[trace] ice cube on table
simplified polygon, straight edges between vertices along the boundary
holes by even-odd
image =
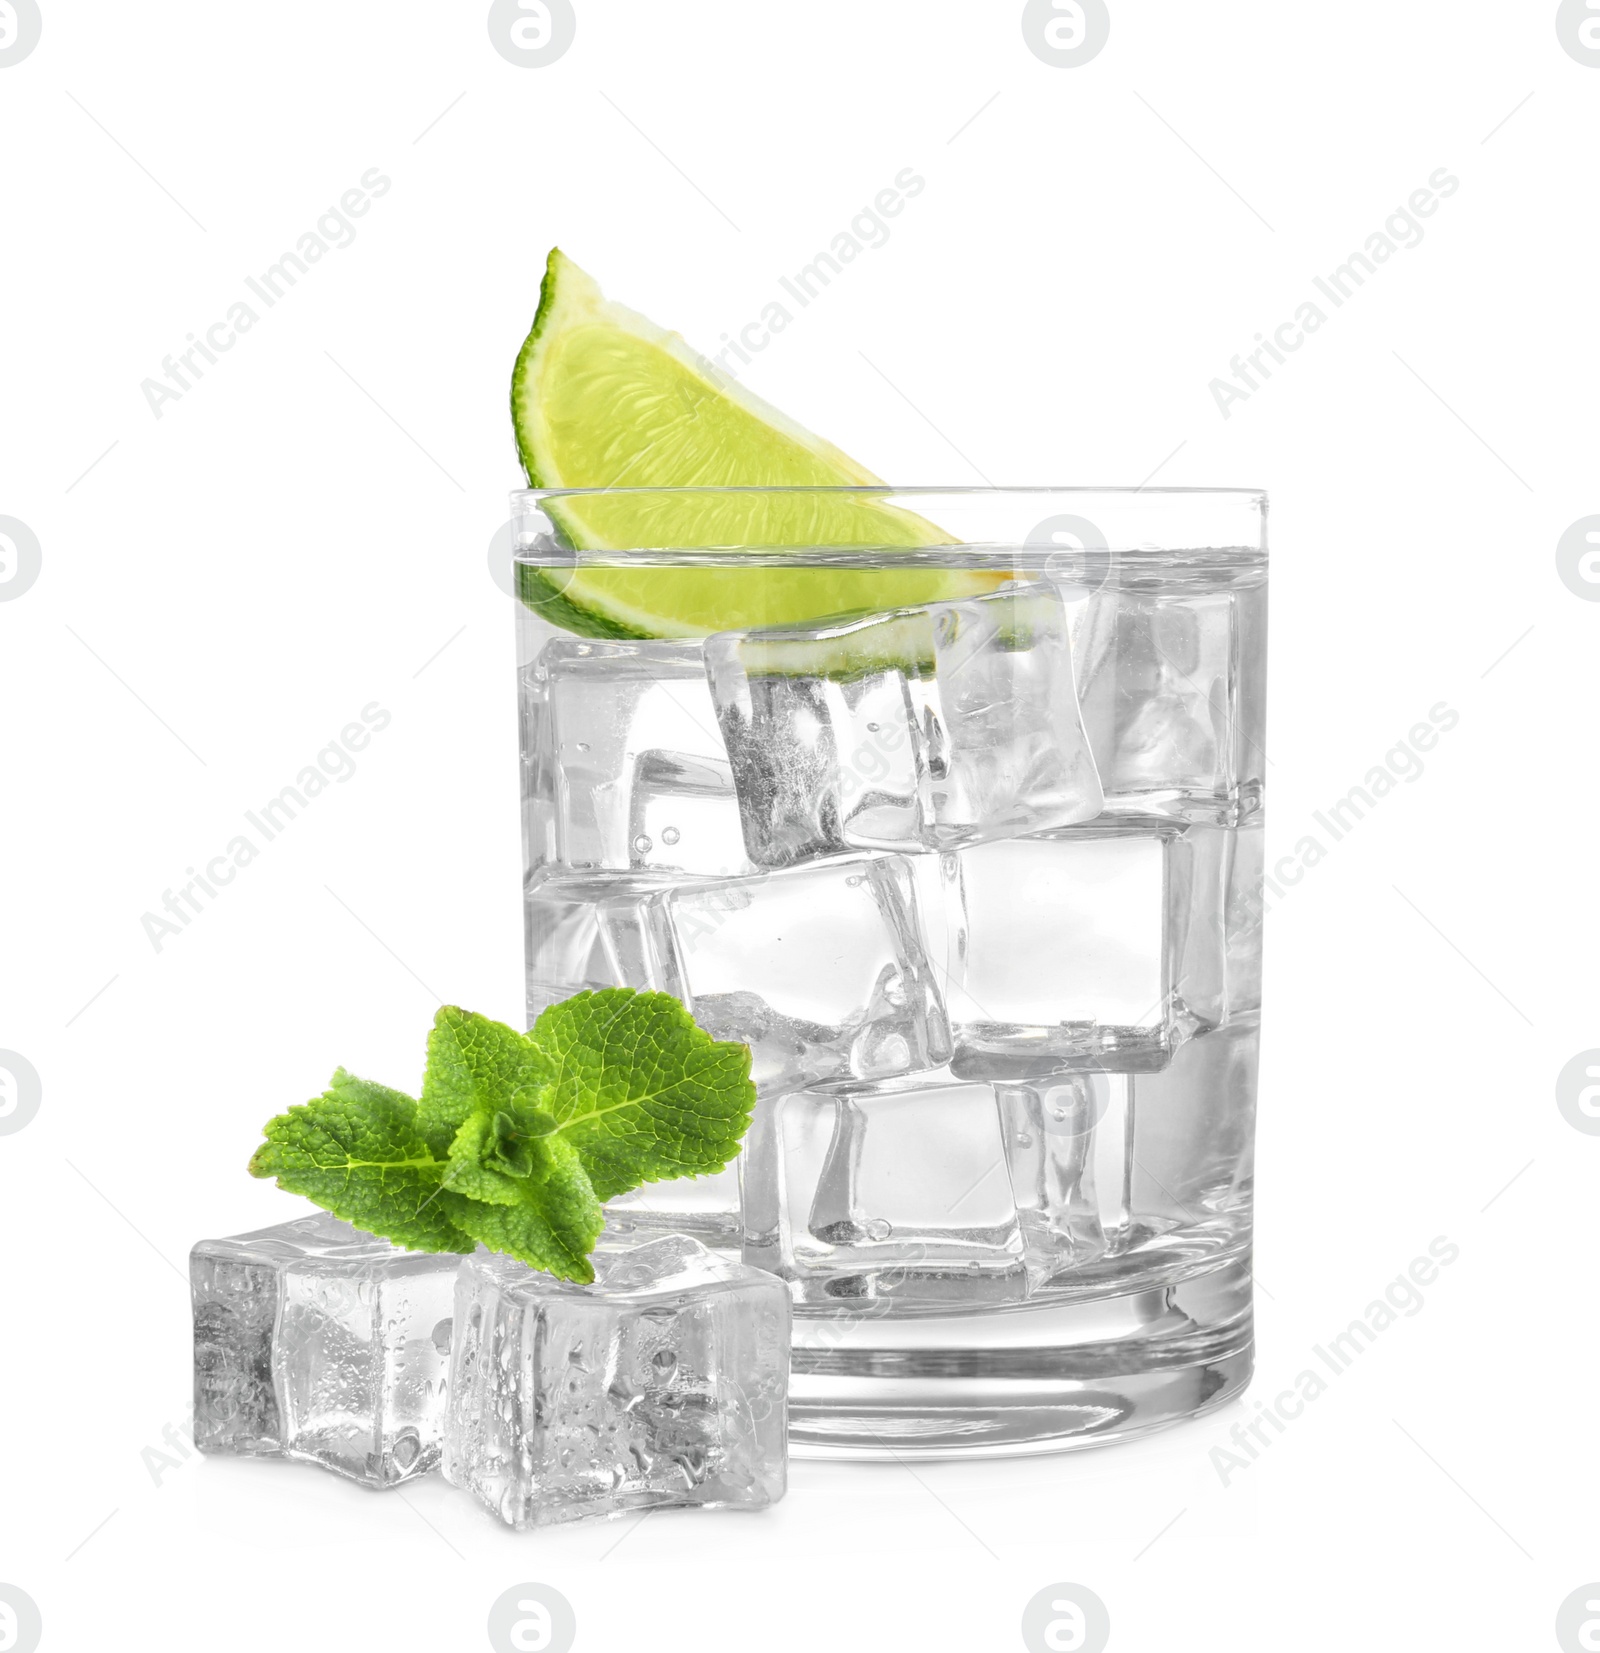
[[[1250,1012],[1185,1042],[1159,1072],[1115,1073],[1085,1071],[995,1087],[1004,1124],[1008,1165],[1022,1229],[1031,1296],[1101,1289],[1121,1271],[1185,1267],[1242,1247],[1248,1240],[1258,1015]]]
[[[944,1008],[924,949],[909,865],[903,857],[874,856],[842,859],[749,878],[721,880],[540,875],[530,887],[528,898],[534,965],[530,973],[530,1009],[587,987],[622,986],[668,992],[680,999],[711,1036],[750,1044],[756,1084],[800,1085],[830,1078],[880,1079],[940,1064],[950,1055]]]
[[[784,1277],[801,1302],[993,1302],[1019,1299],[1025,1290],[1024,1251],[994,1091],[988,1084],[953,1081],[947,1073],[837,1091],[805,1091],[761,1099],[743,1155],[745,1260]]]
[[[925,910],[942,894],[945,913],[928,917],[929,932],[944,939],[944,985],[955,1053],[951,1066],[964,1077],[1006,1080],[1075,1069],[1127,1071],[1162,1067],[1181,1038],[1221,1018],[1223,989],[1222,864],[1223,828],[1192,828],[1193,839],[1174,823],[1109,821],[962,850],[940,867],[941,892],[930,890],[931,874],[922,875]]]
[[[782,1283],[762,1271],[718,1259],[692,1238],[677,1235],[616,1253],[597,1252],[593,1285],[573,1286],[498,1255],[480,1253],[462,1265],[443,1472],[506,1524],[521,1528],[660,1507],[762,1508],[785,1492],[790,1304]]]
[[[1061,587],[1071,618],[1080,704],[1109,809],[1238,820],[1260,806],[1264,765],[1265,587],[1255,579],[1229,587],[1153,593],[1108,587],[1093,591]]]
[[[861,849],[943,849],[1086,820],[1101,812],[1101,787],[1078,710],[1068,612],[1053,586],[1015,586],[981,597],[888,612],[811,628],[775,628],[719,634],[705,644],[706,668],[731,763],[748,853],[757,865],[776,868]]]
[[[729,766],[706,680],[700,644],[694,642],[589,640],[562,637],[550,641],[523,682],[524,759],[527,789],[549,793],[531,808],[550,815],[549,837],[530,840],[546,859],[577,869],[661,869],[708,875],[749,872]]]
[[[440,1456],[455,1274],[460,1257],[407,1252],[324,1213],[240,1236],[197,1243],[190,1260],[194,1324],[195,1441],[203,1452],[283,1456],[314,1463],[372,1487],[390,1486],[435,1469]]]

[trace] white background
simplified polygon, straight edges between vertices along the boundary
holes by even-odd
[[[1084,1584],[1108,1604],[1114,1649],[1548,1647],[1561,1600],[1600,1574],[1595,1514],[1593,1185],[1600,1145],[1557,1111],[1557,1073],[1600,1039],[1594,964],[1594,682],[1600,611],[1557,577],[1559,536],[1597,511],[1594,179],[1600,74],[1562,50],[1552,3],[1112,0],[1110,44],[1081,68],[1048,66],[1026,48],[1017,0],[786,4],[578,0],[575,44],[546,68],[513,67],[490,46],[483,3],[242,6],[43,0],[42,43],[0,76],[0,508],[39,537],[40,577],[0,611],[4,864],[1,1038],[42,1076],[38,1117],[0,1140],[0,1577],[40,1604],[47,1648],[483,1647],[489,1604],[520,1581],[552,1584],[575,1606],[579,1648],[1020,1648],[1023,1604],[1052,1582]],[[263,1119],[320,1089],[335,1064],[411,1089],[439,1000],[518,1018],[520,957],[511,614],[485,563],[516,468],[504,401],[548,246],[558,242],[619,298],[714,350],[908,165],[927,188],[745,374],[752,387],[896,482],[1259,484],[1272,492],[1271,841],[1280,858],[1439,701],[1460,725],[1271,912],[1259,1162],[1259,1370],[1244,1404],[1137,1444],[1034,1460],[794,1469],[789,1498],[764,1516],[669,1515],[514,1536],[438,1480],[375,1496],[310,1470],[180,1455],[188,1384],[188,1245],[298,1215],[303,1205],[243,1172]],[[159,952],[140,922],[374,700],[393,715],[349,781],[332,787]],[[204,379],[154,417],[141,386],[374,166],[393,188]],[[1211,1453],[1441,1234],[1460,1260],[1249,1467],[1223,1480]],[[1273,378],[1223,418],[1210,387],[1442,166],[1460,189]]]

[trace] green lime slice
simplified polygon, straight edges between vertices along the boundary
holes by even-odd
[[[882,485],[858,463],[731,381],[674,334],[606,298],[592,278],[556,249],[550,253],[534,323],[514,368],[511,401],[518,450],[531,485],[542,488],[622,488],[664,491],[550,499],[545,507],[573,548],[600,552],[636,548],[912,548],[952,542],[936,525],[879,497],[833,493],[675,494],[682,488],[834,488]],[[944,569],[913,563],[902,569],[836,567],[797,559],[795,567],[741,565],[708,557],[703,565],[551,568],[519,565],[519,595],[560,628],[595,637],[687,637],[949,600],[992,591],[1010,576],[1005,572]]]

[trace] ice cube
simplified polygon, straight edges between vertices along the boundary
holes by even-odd
[[[1173,927],[1173,1031],[1181,1037],[1193,1035],[1260,1008],[1263,833],[1262,817],[1257,812],[1238,827],[1195,822],[1173,837],[1169,854],[1169,921]]]
[[[1109,1279],[1137,1269],[1147,1279],[1154,1270],[1208,1261],[1247,1242],[1259,1017],[1249,1013],[1185,1042],[1163,1071],[1134,1073],[1078,1072],[1021,1084],[996,1084],[1013,1189],[1022,1228],[1031,1294],[1103,1290]]]
[[[556,639],[547,644],[523,688],[524,751],[530,789],[548,791],[548,857],[576,869],[666,868],[708,874],[753,871],[741,847],[736,799],[698,642]],[[544,849],[547,840],[535,834],[533,844]]]
[[[599,876],[536,870],[528,880],[524,901],[527,1013],[530,1027],[544,1009],[581,991],[623,985],[607,952],[601,922],[604,903],[616,896],[618,885]]]
[[[284,1456],[321,1465],[371,1487],[389,1486],[433,1470],[440,1458],[456,1257],[407,1252],[323,1213],[264,1230],[195,1245],[190,1262],[195,1334],[195,1439],[202,1452]]]
[[[738,1161],[719,1172],[648,1183],[605,1204],[606,1226],[599,1243],[605,1249],[627,1249],[649,1240],[680,1233],[690,1235],[715,1253],[737,1261],[741,1242],[741,1226]]]
[[[983,597],[890,612],[813,628],[777,628],[717,635],[705,645],[706,667],[732,766],[749,856],[761,866],[781,867],[861,849],[942,849],[1090,819],[1101,809],[1101,790],[1078,708],[1067,610],[1052,586],[1014,586]]]
[[[646,750],[635,761],[632,774],[628,836],[630,863],[634,868],[685,872],[701,875],[734,875],[754,871],[744,849],[739,808],[729,763],[723,758],[697,758],[673,751]]]
[[[1265,590],[1255,576],[1232,587],[1150,592],[1105,587],[1092,593],[1063,589],[1072,623],[1080,703],[1109,809],[1237,820],[1259,807],[1263,776]]]
[[[557,792],[549,710],[549,679],[541,668],[529,666],[519,669],[519,707],[522,745],[521,758],[522,823],[524,866],[529,868],[549,863],[557,858],[556,827]]]
[[[988,1084],[955,1082],[946,1074],[836,1091],[806,1091],[761,1099],[744,1155],[745,1260],[788,1279],[799,1301],[833,1303],[884,1300],[909,1303],[992,1302],[1020,1298],[1025,1288],[1023,1248],[994,1093]]]
[[[1228,1019],[1261,1008],[1262,932],[1265,909],[1263,883],[1264,867],[1264,823],[1258,813],[1235,831],[1226,884],[1226,994]]]
[[[1175,824],[1113,820],[962,850],[940,868],[944,917],[926,919],[931,934],[944,936],[947,1007],[955,1046],[954,1069],[966,1078],[1021,1078],[1076,1069],[1129,1071],[1163,1066],[1180,1039],[1222,1018],[1224,937],[1221,919],[1226,834],[1220,829],[1196,826],[1193,839]],[[923,874],[923,906],[933,909],[936,897]]]
[[[804,632],[791,647],[787,633],[775,639],[754,633],[719,636],[708,642],[707,659],[733,769],[747,851],[755,864],[776,869],[865,848],[916,846],[924,807],[912,733],[913,712],[904,673],[891,668],[837,681],[802,673],[794,656],[809,659],[818,634]],[[751,670],[753,656],[769,669]]]
[[[1235,1014],[1226,1027],[1208,1031],[1184,1044],[1163,1072],[1133,1076],[1134,1122],[1130,1160],[1130,1199],[1135,1218],[1147,1238],[1144,1243],[1175,1256],[1213,1253],[1219,1247],[1248,1241],[1260,1021],[1258,1011]]]
[[[1134,1238],[1129,1202],[1129,1136],[1134,1078],[1128,1074],[1082,1071],[1021,1085],[995,1085],[1004,1129],[1009,1172],[1023,1236],[1030,1288],[1035,1292],[1126,1248]]]
[[[1168,857],[1168,921],[1172,926],[1172,1009],[1175,1032],[1182,1036],[1222,1023],[1228,1014],[1227,906],[1237,832],[1232,828],[1197,822],[1171,839]]]
[[[932,606],[933,673],[912,683],[932,799],[932,820],[923,840],[929,848],[944,849],[1086,821],[1101,813],[1102,790],[1077,701],[1068,616],[1059,595],[1048,585],[1017,586],[986,597]]]
[[[791,1307],[781,1282],[758,1270],[719,1260],[690,1237],[678,1236],[595,1257],[596,1282],[588,1287],[563,1283],[504,1257],[482,1252],[462,1265],[456,1297],[456,1325],[444,1473],[508,1525],[521,1528],[659,1507],[761,1508],[782,1497],[786,1483],[786,1407]]]
[[[587,986],[626,986],[674,994],[712,1036],[750,1044],[756,1083],[795,1085],[839,1077],[878,1079],[940,1064],[950,1053],[943,1006],[924,950],[908,863],[902,857],[880,856],[845,859],[744,879],[545,877],[530,892],[530,930],[539,938],[541,994],[553,972],[566,971],[571,983],[561,997]]]

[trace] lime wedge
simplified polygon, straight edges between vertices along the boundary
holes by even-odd
[[[882,485],[854,460],[744,390],[673,334],[605,297],[593,279],[556,249],[550,253],[534,323],[514,368],[511,402],[519,453],[531,485],[543,488],[835,488]],[[745,565],[708,556],[702,566],[520,568],[522,600],[563,629],[596,637],[682,637],[921,604],[990,592],[1009,578],[1005,572],[948,570],[910,562],[904,569],[841,568],[797,557],[795,567]],[[872,495],[785,493],[687,495],[664,492],[548,500],[545,506],[572,547],[599,552],[640,548],[909,548],[952,543],[949,535],[923,518]]]

